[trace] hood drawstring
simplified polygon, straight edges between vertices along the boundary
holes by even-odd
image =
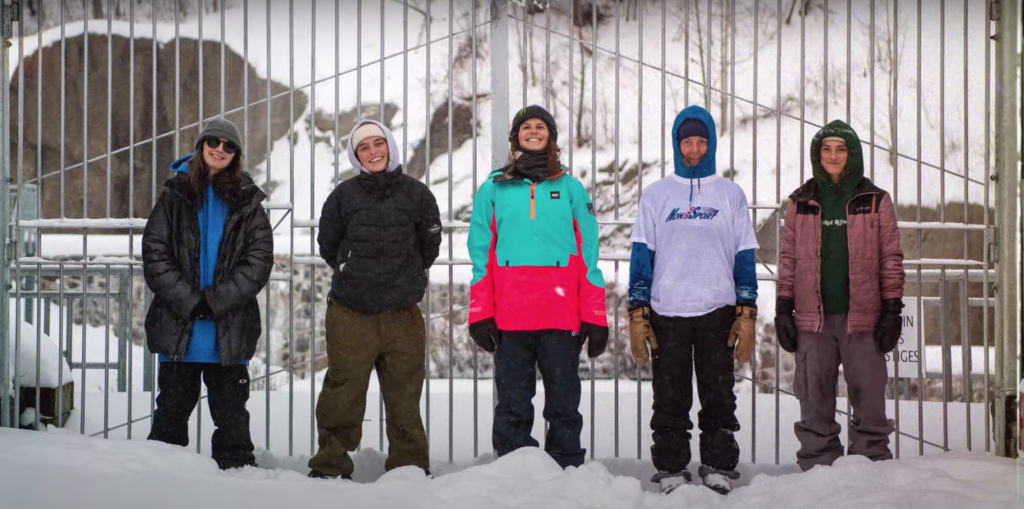
[[[689,202],[692,206],[693,196],[693,184],[694,178],[692,175],[689,177],[690,189]],[[702,194],[701,193],[701,178],[697,178],[698,188],[698,195]]]

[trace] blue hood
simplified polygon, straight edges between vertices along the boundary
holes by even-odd
[[[183,156],[171,163],[170,168],[174,173],[188,173],[188,162],[194,155],[190,153],[190,154]],[[678,152],[678,146],[677,149]]]
[[[717,140],[715,123],[710,113],[701,106],[693,105],[681,111],[677,116],[673,124],[672,133],[675,173],[683,178],[704,178],[716,173],[716,156]],[[705,155],[697,165],[692,167],[686,165],[679,147],[680,140],[678,136],[679,127],[688,119],[696,119],[704,123],[707,128],[709,135],[707,151]]]

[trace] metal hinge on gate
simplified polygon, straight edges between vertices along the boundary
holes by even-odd
[[[990,1],[990,21],[999,21],[1001,14],[1000,3],[997,1]]]
[[[13,23],[20,20],[20,5],[18,0],[4,0],[2,11],[3,18],[2,21],[2,36],[5,38],[13,38]]]
[[[992,262],[999,263],[999,249],[997,249],[998,243],[997,226],[989,226],[989,228],[985,230],[985,241],[988,248],[989,259],[988,262]]]

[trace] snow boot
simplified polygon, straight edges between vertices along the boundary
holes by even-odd
[[[307,476],[307,477],[315,479],[325,479],[330,480],[337,479],[348,480],[352,480],[351,475],[343,475],[337,476],[333,475],[329,475],[320,471],[315,469],[311,469]]]
[[[702,465],[699,468],[699,473],[705,486],[720,494],[725,495],[729,494],[733,490],[732,480],[739,479],[740,475],[738,471],[731,471],[719,470]]]
[[[651,481],[653,483],[659,484],[659,488],[661,493],[666,495],[673,492],[681,485],[689,483],[692,478],[689,471],[684,470],[679,472],[659,472],[652,476]]]

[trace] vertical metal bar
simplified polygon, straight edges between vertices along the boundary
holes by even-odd
[[[922,84],[922,0],[917,0],[917,75],[916,80],[918,89],[916,105],[916,114],[917,124],[916,128],[917,136],[916,144],[917,148],[916,160],[917,184],[917,207],[916,218],[919,223],[922,219],[922,108],[922,94],[920,89]],[[924,419],[923,410],[924,374],[926,359],[920,358],[918,364],[918,450],[919,456],[924,455]],[[921,282],[921,267],[917,265],[917,296],[916,301],[918,322],[917,333],[918,355],[923,355],[925,351],[921,322],[924,317],[922,303],[923,288]],[[919,256],[922,251],[923,234],[919,228],[916,233]],[[897,459],[899,458],[900,448],[896,448]],[[899,429],[897,420],[897,437]],[[872,158],[874,152],[872,143]]]
[[[88,315],[88,268],[83,256],[82,271],[82,299],[83,319],[81,329],[82,335],[80,360],[81,358],[81,385],[82,389],[80,397],[81,406],[80,413],[80,433],[84,435],[86,432],[85,424],[87,399],[85,391],[87,374],[86,363],[88,361],[87,352],[87,343],[88,339],[86,326],[88,321],[86,318]]]
[[[36,265],[37,298],[35,300],[37,305],[35,306],[36,318],[35,323],[36,333],[35,398],[36,411],[34,418],[34,428],[38,430],[40,426],[41,402],[41,373],[42,369],[41,362],[41,342],[43,333],[41,319],[41,306],[44,299],[39,294],[41,291],[41,265]],[[61,407],[59,400],[56,405],[58,412]],[[19,145],[23,138],[19,132]],[[105,401],[108,396],[109,392],[105,396]],[[58,370],[60,366],[58,363]]]
[[[899,375],[899,343],[893,351],[894,372],[893,383],[894,405],[894,439],[895,457],[899,460],[901,447],[900,418],[900,399],[901,379]],[[852,411],[848,411],[848,423],[852,428]],[[921,93],[920,84],[919,80],[916,91],[919,97]],[[848,398],[847,404],[849,410],[852,398]],[[894,174],[894,180],[898,179],[898,175]],[[849,89],[849,78],[846,85]],[[919,436],[923,439],[923,433]],[[848,116],[846,121],[850,121]],[[849,64],[849,55],[847,61]],[[917,210],[920,211],[920,205]],[[918,14],[920,17],[920,10]]]
[[[426,117],[425,150],[425,182],[429,186],[430,181],[431,143],[430,139],[432,106],[431,95],[431,81],[430,77],[431,61],[431,47],[432,43],[431,34],[432,19],[429,0],[426,4],[426,63],[425,70],[426,74],[425,107]],[[431,419],[430,404],[431,400],[430,387],[431,374],[430,369],[430,358],[431,328],[428,324],[425,328],[425,370],[426,408],[425,431],[429,444],[431,429]],[[431,284],[429,270],[427,276],[426,306],[427,310],[426,315],[429,320],[432,313]],[[380,438],[380,449],[383,450],[384,436],[382,422]]]
[[[219,114],[223,118],[225,110],[225,61],[225,15],[226,5],[219,6],[220,14],[220,107]],[[247,68],[243,67],[243,73],[247,74]],[[246,18],[242,23],[248,23]]]
[[[846,31],[846,117],[847,121],[852,121],[852,104],[851,100],[852,78],[851,68],[852,62],[851,56],[852,46],[852,6],[853,0],[847,0],[847,13],[846,20],[847,20]]]
[[[873,181],[875,177],[874,169],[875,153],[875,57],[876,40],[875,38],[875,0],[870,0],[869,49],[869,113],[870,148],[869,150],[870,168],[870,177]],[[918,48],[920,48],[920,36]],[[919,1],[919,11],[920,9],[920,0]],[[921,158],[918,158],[919,163]],[[918,67],[920,70],[920,63]]]
[[[939,92],[940,97],[939,112],[939,129],[940,133],[939,146],[940,155],[939,164],[940,197],[939,218],[940,222],[945,222],[945,202],[946,198],[945,181],[945,98],[945,0],[940,0],[940,37],[939,48],[940,54],[939,63],[940,67]],[[963,221],[967,222],[966,216]],[[964,121],[966,124],[967,120],[965,117]]]
[[[777,15],[777,28],[776,77],[776,180],[775,203],[780,204],[780,208],[775,210],[776,220],[776,239],[775,260],[779,261],[781,257],[781,227],[782,223],[781,194],[781,131],[782,103],[781,95],[782,81],[781,77],[782,73],[782,26],[781,15]],[[781,382],[781,349],[778,341],[776,341],[775,350],[775,432],[774,447],[776,465],[780,464],[780,420],[781,392],[780,388]],[[777,0],[777,12],[782,13],[782,0]]]
[[[545,69],[544,108],[551,110],[550,100],[551,80],[551,60],[550,56],[551,50],[550,38],[551,32],[551,8],[545,8],[546,27],[545,34]]]
[[[985,128],[984,143],[985,150],[983,164],[985,175],[983,189],[984,195],[983,218],[986,234],[983,250],[984,271],[982,271],[983,329],[983,373],[984,395],[984,408],[990,408],[991,381],[989,375],[990,371],[989,348],[989,304],[988,297],[990,289],[988,275],[991,265],[991,242],[996,239],[988,239],[990,230],[991,218],[989,213],[990,201],[990,191],[992,186],[991,163],[991,87],[985,86],[984,105]],[[984,48],[985,46],[985,79],[993,78],[991,66],[991,24],[987,20],[991,19],[991,2],[986,2]],[[991,453],[991,419],[989,411],[984,411],[984,440],[986,453]]]
[[[471,24],[472,28],[471,43],[471,82],[473,102],[472,107],[472,193],[474,198],[477,187],[477,77],[476,73],[477,55],[477,2],[471,2]],[[474,341],[473,346],[473,457],[479,456],[479,426],[478,391],[478,353],[479,349]],[[570,86],[570,109],[572,102],[572,86]],[[570,69],[572,68],[571,61],[571,45],[570,48]],[[406,1],[406,15],[407,13],[407,0]]]
[[[758,77],[759,51],[754,50],[753,55],[752,129],[752,145],[751,149],[752,165],[752,195],[750,202],[757,203],[757,181],[758,167],[757,163],[758,147],[757,140],[759,111],[758,104]],[[751,462],[756,464],[757,450],[757,400],[756,396],[758,389],[756,384],[751,383]],[[759,48],[759,18],[760,0],[754,0],[754,48]],[[756,378],[757,368],[756,349],[751,357],[750,362],[752,377]],[[735,168],[734,159],[734,150],[735,142],[730,142],[730,168]],[[753,209],[753,225],[757,225],[757,209]],[[733,133],[731,139],[735,139],[736,126],[733,119],[732,127]],[[781,38],[781,32],[776,35]]]
[[[449,264],[448,285],[448,365],[449,388],[448,401],[448,446],[449,462],[454,462],[454,367],[454,306],[453,302],[454,284],[454,265]],[[448,89],[448,191],[448,204],[447,217],[450,222],[454,220],[453,205],[453,160],[451,156],[453,149],[453,81],[451,77],[453,73],[454,37],[453,21],[454,15],[453,2],[449,2],[448,23],[448,66],[449,70]],[[448,255],[450,260],[454,258],[453,243],[453,228],[448,228]],[[548,32],[548,54],[550,51],[550,32]],[[382,27],[382,54],[383,52],[383,25]],[[383,54],[382,56],[382,75],[383,73]],[[383,102],[383,92],[381,96]]]
[[[66,218],[65,182],[66,168],[66,115],[60,114],[60,219]],[[61,0],[60,19],[61,43],[60,88],[61,92],[60,105],[60,111],[66,111],[66,68],[67,64],[66,55],[66,28],[64,14],[66,5],[65,0]],[[40,35],[43,30],[39,30]],[[156,40],[154,36],[154,45]],[[156,88],[154,87],[154,95]]]
[[[289,456],[293,455],[294,445],[294,386],[295,348],[294,289],[293,284],[288,284],[288,291],[289,352],[288,363],[288,397],[289,401],[288,420],[288,452]],[[294,96],[295,88],[294,73],[295,63],[294,40],[294,0],[289,0],[289,96],[289,140],[294,140],[294,123],[295,117]],[[294,143],[289,143],[289,194],[290,202],[294,207],[295,199],[295,154]],[[289,269],[290,277],[293,278],[295,273],[294,246],[294,227],[289,227]],[[291,213],[294,219],[294,209]]]
[[[575,35],[576,28],[575,23],[575,1],[569,3],[569,19],[570,23],[569,28],[569,74],[570,78],[569,85],[569,99],[568,104],[569,108],[568,137],[569,141],[568,160],[568,166],[573,169],[573,157],[575,150],[575,138],[574,125],[575,113],[574,109],[575,105],[575,100],[574,95],[576,70],[574,66],[574,57]],[[585,71],[581,67],[581,73]],[[581,54],[581,64],[583,58]],[[584,91],[581,89],[581,95]]]
[[[270,305],[270,293],[269,288],[265,293],[265,307],[266,313],[264,330],[268,331],[265,343],[265,373],[266,377],[264,389],[264,395],[266,411],[265,416],[265,448],[270,451],[271,435],[271,401],[270,392],[272,381],[270,368],[272,363],[271,343],[270,339],[272,307]],[[271,156],[272,136],[272,79],[266,79],[266,120],[265,189],[270,189],[272,170]],[[266,52],[268,76],[272,67],[272,57],[271,46],[272,40],[271,17],[271,2],[267,0],[266,5]],[[292,273],[289,268],[289,287]],[[336,44],[336,48],[340,47]]]
[[[824,0],[823,15],[823,82],[823,125],[828,124],[829,86],[829,40],[828,36],[829,28],[829,0]]]
[[[952,381],[950,352],[951,348],[949,333],[950,325],[950,315],[948,307],[948,283],[946,279],[946,267],[942,266],[940,270],[940,308],[941,312],[940,323],[941,354],[942,368],[943,398],[942,404],[943,416],[942,428],[943,440],[943,450],[948,450],[948,404],[952,398]]]
[[[803,5],[801,5],[800,18],[800,119],[800,141],[799,145],[801,149],[805,146],[806,108],[806,13]],[[805,158],[800,156],[800,177],[799,181],[804,183],[805,177]]]
[[[638,85],[637,102],[637,134],[638,138],[637,147],[638,154],[637,165],[637,198],[638,204],[643,191],[643,85],[644,63],[643,53],[645,32],[643,26],[645,15],[644,9],[640,6],[638,17],[638,72],[637,81]],[[641,391],[639,365],[635,370],[637,382],[637,405],[636,409],[637,423],[637,459],[641,459],[641,450],[640,446],[642,438],[640,433],[641,427],[640,419],[641,411],[640,395]],[[616,301],[615,312],[616,324],[613,335],[616,339],[616,347],[619,339],[618,317],[619,303]],[[618,357],[618,348],[614,351]],[[616,369],[618,366],[618,358],[616,359]]]
[[[408,53],[409,49],[408,42],[408,32],[409,28],[408,17],[408,0],[403,0],[403,76],[403,124],[406,123],[405,118],[408,114],[408,83],[409,79],[408,68]],[[409,134],[407,129],[403,129],[403,144],[402,155],[403,156],[403,166],[408,158],[408,148]],[[336,47],[338,41],[336,36]],[[337,62],[336,64],[336,75],[337,73]],[[475,64],[473,71],[475,74]]]
[[[620,138],[620,115],[619,111],[620,95],[620,24],[621,20],[620,11],[620,2],[616,2],[615,22],[615,71],[614,128],[615,135],[614,148],[614,202],[613,217],[618,220],[618,210],[620,162],[619,156]],[[619,458],[619,395],[618,362],[619,351],[618,346],[618,334],[615,335],[614,391],[614,457]],[[616,292],[615,306],[615,330],[618,331],[618,295]],[[617,284],[618,276],[618,261],[615,261],[615,278]],[[642,72],[642,62],[639,66],[639,71]],[[596,195],[596,187],[591,191]],[[638,161],[638,166],[642,162]],[[592,422],[592,427],[596,424]]]
[[[249,34],[248,27],[248,20],[249,10],[248,0],[243,0],[243,21],[242,25],[243,33],[243,70],[242,74],[243,78],[243,137],[242,141],[244,146],[249,146],[249,81],[248,38]],[[242,159],[243,170],[248,171],[248,163],[246,158]]]
[[[204,80],[205,71],[203,53],[204,46],[203,27],[203,0],[198,0],[197,4],[198,12],[197,16],[198,20],[198,38],[197,42],[198,64],[198,99],[197,134],[202,131],[204,122],[204,97],[205,93]],[[201,453],[202,443],[202,399],[201,396],[196,405],[196,449],[197,453]],[[202,394],[202,387],[199,393]],[[202,153],[198,154],[201,158]]]
[[[63,371],[63,352],[65,335],[64,320],[65,292],[64,263],[60,261],[59,266],[59,274],[58,285],[59,299],[58,336],[58,375],[57,402],[63,402],[63,388],[64,382]],[[64,428],[64,420],[63,411],[57,413],[57,428]],[[70,358],[70,348],[67,356]],[[129,440],[131,429],[129,426]]]
[[[1009,90],[995,96],[995,147],[997,232],[998,236],[996,329],[998,333],[996,348],[996,379],[997,387],[995,411],[996,454],[1005,457],[1014,456],[1015,437],[1012,431],[1015,418],[1010,414],[1017,400],[1018,325],[1018,309],[1014,297],[1019,295],[1017,273],[1020,269],[1015,260],[1017,235],[1014,226],[1018,216],[1017,192],[1020,185],[1019,159],[1016,147],[1018,137],[1019,93],[1014,89],[1018,64],[1019,30],[1019,6],[1017,0],[1001,0],[995,60],[996,64],[996,80]]]
[[[103,434],[104,438],[108,438],[109,423],[109,380],[110,338],[110,323],[109,318],[104,320],[104,363],[103,374],[104,381],[103,385],[104,389],[103,402],[104,408],[103,423]],[[105,276],[104,317],[110,317],[110,303],[110,265],[106,263],[105,270]],[[38,382],[37,384],[37,403],[38,401]],[[37,333],[37,344],[40,339]],[[82,319],[87,322],[87,316]],[[37,354],[37,365],[39,359]],[[39,267],[37,264],[37,271]]]
[[[972,400],[969,382],[971,375],[971,345],[969,333],[968,280],[967,269],[964,269],[964,278],[958,285],[960,300],[960,336],[962,371],[961,378],[962,400],[965,404],[965,438],[967,450],[972,451],[970,411]]]
[[[707,26],[706,33],[707,39],[705,47],[708,56],[706,64],[706,69],[702,69],[705,73],[704,85],[704,92],[705,108],[710,111],[712,107],[711,90],[712,68],[713,53],[711,49],[712,47],[712,17],[713,7],[712,0],[707,0]]]
[[[113,76],[112,71],[112,0],[107,0],[107,112],[106,155],[106,194],[105,198],[106,210],[105,218],[110,218],[111,196],[111,158],[112,144],[111,140],[112,128],[112,80]],[[38,53],[41,60],[42,53]]]
[[[972,343],[970,331],[970,316],[969,297],[970,281],[967,267],[963,271],[963,279],[961,285],[961,344],[963,351],[964,365],[962,383],[964,395],[966,427],[967,450],[972,451],[973,447],[971,419],[971,409],[973,402],[972,379]],[[969,144],[969,118],[968,48],[969,14],[968,1],[964,0],[963,7],[963,97],[964,107],[963,126],[964,130],[963,203],[963,214],[962,219],[964,223],[969,223],[969,179],[970,175]],[[964,260],[969,259],[968,231],[963,231]]]
[[[83,207],[83,220],[88,218],[88,184],[89,136],[88,106],[89,76],[89,19],[86,13],[88,12],[86,4],[86,0],[83,0],[83,79],[82,83],[83,95],[83,120],[82,124],[83,134],[83,145],[82,165],[83,177],[82,181]],[[87,237],[83,235],[83,243],[87,241]]]
[[[893,190],[892,197],[894,203],[899,203],[899,189],[898,184],[900,179],[896,178],[898,174],[899,153],[898,148],[898,115],[892,114],[899,111],[898,106],[898,98],[899,86],[898,88],[899,67],[897,63],[899,62],[899,39],[898,35],[899,25],[899,0],[894,0],[893,32],[893,65],[891,81],[893,102],[892,110],[890,112],[890,120],[892,127],[893,138],[891,149],[893,163]]]
[[[0,49],[0,123],[0,174],[0,181],[7,182],[10,177],[10,116],[9,95],[10,91],[9,68],[9,53],[5,43]],[[9,341],[10,313],[10,267],[6,262],[0,270],[0,319],[0,371],[6,373],[10,363]],[[12,247],[8,243],[9,230],[6,226],[11,218],[9,214],[10,192],[5,189],[0,195],[0,219],[3,223],[0,229],[0,258],[6,260]],[[10,385],[5,378],[0,385],[0,427],[18,426],[11,419]],[[18,280],[14,279],[14,284],[18,286]],[[16,385],[18,377],[13,377]],[[15,317],[21,317],[19,312]],[[11,375],[17,373],[16,369]],[[16,363],[17,354],[14,358]],[[19,95],[24,95],[22,91]],[[15,329],[20,330],[20,326]]]
[[[684,105],[690,106],[689,97],[690,82],[689,73],[690,66],[689,61],[689,51],[690,43],[689,38],[690,14],[690,0],[684,0],[684,18],[686,25],[684,32]],[[663,126],[666,124],[663,121]],[[675,150],[673,146],[673,151]]]
[[[661,31],[661,101],[660,105],[661,115],[660,127],[663,131],[666,126],[666,97],[667,63],[666,59],[667,49],[667,4],[669,0],[662,0]],[[665,178],[666,142],[666,137],[663,132],[660,137],[661,141],[660,148],[661,148],[659,164],[661,177]],[[639,385],[638,387],[638,399],[639,397]],[[639,373],[638,375],[638,384],[639,382]],[[639,398],[638,400],[638,409],[639,407]]]
[[[590,192],[593,196],[597,191],[596,175],[597,171],[596,154],[597,139],[596,122],[597,89],[596,82],[597,56],[597,7],[592,0],[591,4],[592,20],[592,64],[591,68],[592,74],[592,87],[591,96],[592,100],[591,119],[591,143],[592,147],[591,160],[591,183]],[[590,425],[590,451],[591,459],[595,458],[595,408],[596,404],[595,385],[595,365],[594,360],[590,359],[590,382],[591,388]]]
[[[308,362],[308,375],[310,379],[310,410],[309,429],[310,433],[309,448],[311,457],[315,452],[316,448],[315,416],[316,394],[316,382],[315,369],[317,349],[316,342],[316,264],[309,264],[310,279],[309,294],[309,302],[310,310],[309,317]],[[315,93],[317,84],[316,63],[316,27],[317,23],[316,2],[310,2],[311,10],[311,19],[310,56],[311,60],[310,87],[310,115],[309,119],[311,132],[316,124],[316,97]],[[316,143],[310,142],[310,198],[309,209],[310,219],[315,218],[316,188],[315,153]],[[309,252],[311,257],[316,253],[315,238],[315,228],[305,229],[309,235]],[[380,64],[383,68],[383,57]]]

